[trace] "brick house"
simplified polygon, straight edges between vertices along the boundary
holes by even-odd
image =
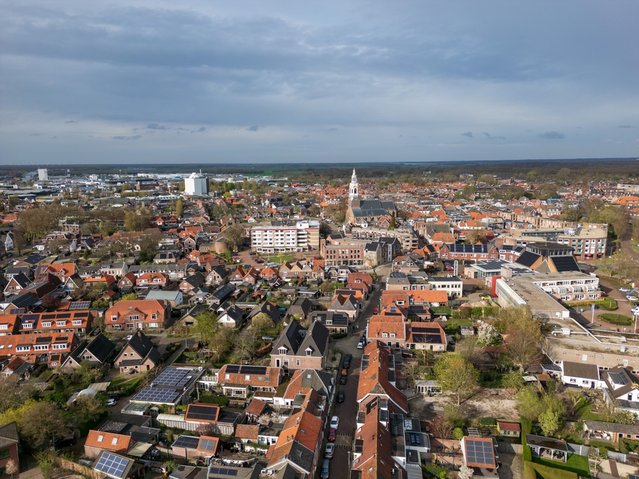
[[[274,341],[271,353],[271,367],[280,367],[288,369],[323,369],[326,362],[326,356],[328,351],[329,333],[327,328],[319,321],[313,322],[309,330],[305,330],[298,321],[292,320],[288,326],[284,329],[278,338]]]
[[[105,312],[105,323],[107,330],[125,330],[160,329],[166,326],[170,316],[170,309],[164,301],[144,299],[146,300],[123,300],[116,303]]]
[[[0,477],[5,477],[9,474],[6,474],[7,466],[11,460],[17,469],[14,473],[15,476],[20,472],[19,467],[20,465],[18,452],[19,440],[17,426],[15,422],[12,422],[0,427]]]
[[[160,358],[160,354],[153,344],[150,339],[145,336],[139,329],[131,338],[120,352],[114,361],[114,366],[122,372],[139,372],[148,371],[154,368],[158,363]]]

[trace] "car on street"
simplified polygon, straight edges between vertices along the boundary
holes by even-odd
[[[350,367],[352,360],[352,355],[350,354],[346,354],[344,357],[343,364],[343,368],[350,368]]]
[[[325,458],[330,459],[332,458],[334,454],[335,444],[331,442],[330,442],[326,444],[324,455]]]
[[[631,289],[621,287],[620,289],[619,287],[619,291],[623,293],[627,293],[631,291]]]
[[[359,341],[357,345],[357,349],[363,349],[366,345],[366,340],[365,336],[362,336]]]
[[[348,382],[347,381],[348,376],[340,376],[339,383],[340,385],[344,385]]]
[[[337,430],[332,428],[329,430],[328,441],[331,442],[335,442],[336,438]]]
[[[373,314],[377,314],[379,313],[379,309],[378,307],[374,307],[373,310]]]
[[[340,390],[337,394],[337,395],[336,399],[337,403],[343,403],[345,399],[345,395],[344,391]]]
[[[330,475],[330,460],[328,459],[324,459],[321,470],[320,477],[322,479],[329,479]]]
[[[341,369],[340,374],[342,376],[347,376],[349,372],[349,370],[345,367]]]
[[[109,407],[115,406],[117,403],[117,399],[115,398],[108,398],[106,402],[106,405]]]
[[[330,422],[330,428],[333,428],[337,429],[339,425],[339,417],[337,416],[332,416]]]
[[[630,301],[639,301],[639,297],[633,295],[629,295],[625,297]]]

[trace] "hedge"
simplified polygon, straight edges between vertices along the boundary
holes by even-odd
[[[605,313],[600,315],[599,314],[599,318],[609,323],[617,325],[629,326],[633,324],[633,320],[631,317],[619,314],[611,313]]]

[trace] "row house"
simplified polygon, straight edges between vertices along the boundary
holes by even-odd
[[[62,368],[71,369],[78,369],[85,363],[97,367],[104,366],[114,353],[116,348],[114,343],[110,341],[107,337],[100,333],[89,342],[84,341],[70,354],[67,357],[61,366]]]
[[[146,299],[144,300],[123,300],[116,303],[105,312],[105,325],[108,330],[125,330],[160,329],[166,326],[170,317],[170,309],[167,304],[158,300]]]
[[[393,306],[398,306],[407,309],[414,309],[417,314],[419,307],[426,309],[430,307],[438,307],[448,305],[448,295],[446,291],[440,290],[426,290],[404,291],[392,291],[384,290],[381,296],[381,309],[383,310]]]
[[[322,449],[323,429],[325,419],[324,408],[320,407],[321,398],[313,390],[305,398],[300,410],[288,417],[284,424],[276,443],[270,446],[266,456],[267,462],[266,471],[268,475],[277,475],[281,477],[294,477],[302,479],[309,479],[314,478]]]
[[[34,281],[36,282],[47,281],[50,274],[59,278],[61,282],[64,282],[77,273],[77,265],[72,262],[67,262],[65,263],[55,263],[41,264],[36,267],[34,274]]]
[[[222,388],[223,394],[233,399],[247,399],[253,393],[261,397],[265,397],[271,399],[280,383],[282,376],[282,369],[278,368],[261,366],[248,365],[226,364],[218,372],[218,383]]]
[[[468,244],[446,243],[439,248],[439,258],[443,260],[471,261],[494,260],[499,259],[499,250],[495,245],[479,244]]]
[[[18,332],[22,334],[39,333],[52,333],[72,332],[80,336],[85,335],[91,327],[93,320],[93,315],[89,309],[85,310],[60,311],[22,314],[18,317],[19,323]]]
[[[360,266],[364,265],[365,249],[367,242],[366,240],[342,239],[333,239],[329,242],[328,240],[322,239],[320,243],[320,252],[322,257],[325,261],[325,266],[329,267],[334,266]]]
[[[283,263],[279,269],[279,277],[288,282],[294,280],[305,280],[317,278],[317,275],[310,263],[297,261],[290,263]]]
[[[39,363],[45,363],[53,368],[61,365],[65,357],[77,347],[78,343],[78,337],[73,333],[40,333],[36,334],[13,335],[0,336],[0,356],[12,357],[17,356],[32,364]]]

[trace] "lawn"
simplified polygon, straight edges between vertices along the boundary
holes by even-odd
[[[588,457],[575,454],[571,454],[566,462],[538,458],[534,457],[532,462],[552,468],[573,472],[582,477],[586,477],[590,476]]]
[[[286,253],[281,253],[279,254],[262,256],[263,259],[267,262],[280,263],[291,262],[295,260],[295,255]]]

